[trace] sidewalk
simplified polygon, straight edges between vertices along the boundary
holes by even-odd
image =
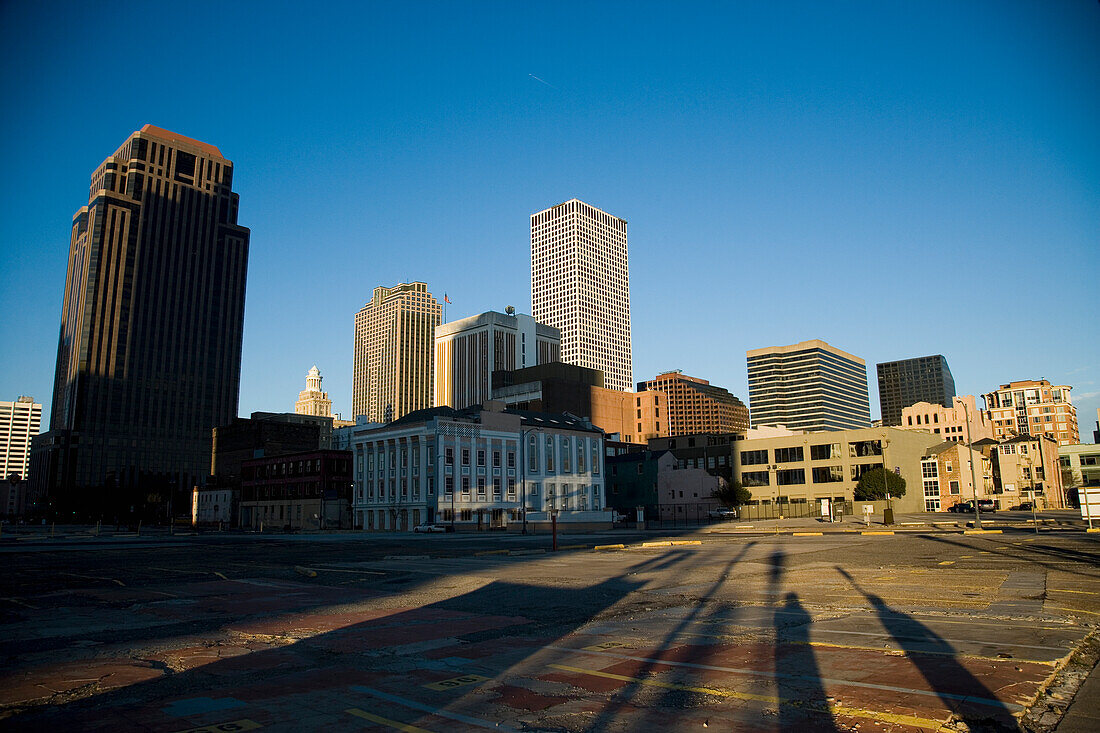
[[[1091,733],[1100,730],[1100,665],[1096,665],[1075,696],[1073,702],[1055,730],[1059,733]]]

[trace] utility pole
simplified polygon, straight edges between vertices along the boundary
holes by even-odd
[[[963,400],[964,412],[966,419],[967,435],[968,459],[971,468],[974,498],[975,522],[975,527],[980,530],[982,527],[978,497],[978,487],[974,462],[973,448],[971,430],[971,422],[967,403]]]

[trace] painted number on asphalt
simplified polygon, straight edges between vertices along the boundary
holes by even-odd
[[[608,641],[595,645],[584,647],[585,650],[596,651],[620,647],[626,646],[623,642],[613,641]]]
[[[239,731],[245,731],[257,729],[263,726],[250,720],[245,719],[219,724],[189,729],[178,733],[233,733]]]
[[[488,677],[470,674],[439,681],[423,685],[424,687],[435,690],[447,690],[459,687],[478,683],[489,679]]]

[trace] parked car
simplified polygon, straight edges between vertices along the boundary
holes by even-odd
[[[739,516],[735,509],[723,508],[708,511],[708,517],[714,519],[735,519]]]
[[[963,513],[975,513],[974,500],[967,500],[954,505],[948,508],[948,512]],[[989,499],[978,499],[978,509],[982,512],[986,512],[991,513],[996,511],[996,505],[994,501]]]
[[[417,525],[413,529],[414,533],[426,533],[445,532],[449,531],[449,527],[444,525],[429,523]]]
[[[1016,510],[1031,511],[1033,508],[1033,502],[1024,502],[1013,508]]]

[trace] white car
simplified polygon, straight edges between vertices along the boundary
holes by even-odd
[[[421,524],[414,527],[413,530],[416,533],[422,533],[447,532],[448,528],[443,525],[431,523]]]
[[[733,509],[724,508],[709,511],[707,517],[719,519],[736,519],[738,515],[737,511]]]

